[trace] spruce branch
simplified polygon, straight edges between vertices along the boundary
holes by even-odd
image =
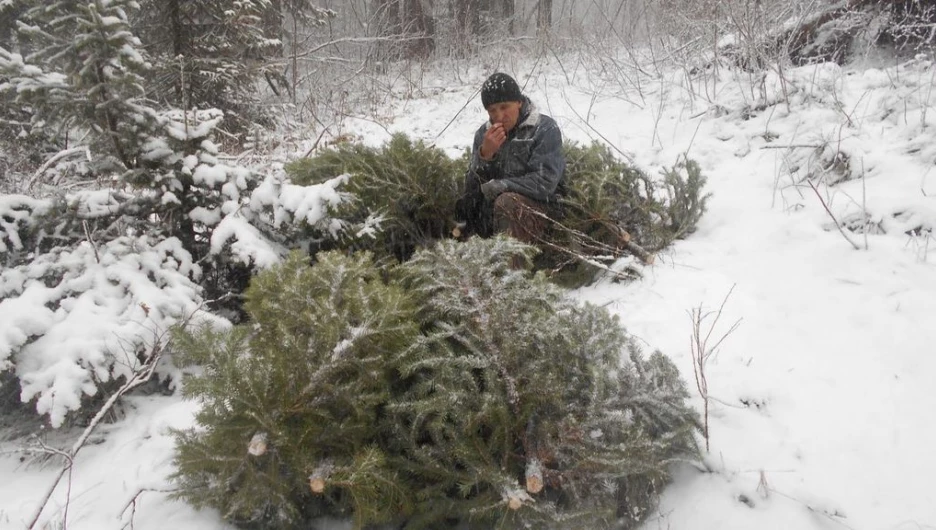
[[[88,146],[79,146],[60,151],[51,157],[38,168],[25,186],[25,190],[27,193],[31,191],[33,187],[39,179],[48,169],[61,160],[79,154],[85,154],[87,160],[91,162],[91,154]]]

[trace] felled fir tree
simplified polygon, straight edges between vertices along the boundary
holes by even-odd
[[[614,317],[599,307],[577,304],[542,276],[508,268],[512,256],[532,257],[533,247],[498,236],[489,240],[447,241],[417,253],[405,264],[379,272],[366,254],[321,253],[311,268],[296,254],[285,263],[259,275],[248,290],[246,308],[254,323],[221,333],[205,330],[178,338],[186,360],[203,368],[185,382],[186,394],[204,401],[197,428],[180,434],[177,461],[181,495],[197,505],[217,507],[231,522],[266,528],[299,528],[318,515],[352,516],[359,527],[369,523],[395,523],[409,529],[450,527],[456,521],[474,528],[629,528],[649,513],[674,461],[695,458],[695,415],[685,404],[687,393],[672,363],[658,352],[645,359]]]
[[[691,234],[705,211],[710,194],[704,190],[706,179],[695,161],[685,158],[672,167],[661,169],[659,178],[653,178],[637,167],[619,159],[607,145],[599,143],[584,145],[568,142],[564,146],[568,189],[562,200],[564,215],[550,224],[549,244],[543,246],[543,252],[536,260],[540,268],[553,270],[553,280],[560,284],[574,287],[588,283],[596,277],[598,269],[593,263],[610,265],[625,254],[636,254],[643,262],[650,255],[661,250],[676,240]],[[628,245],[631,240],[649,254],[644,255]]]
[[[416,340],[413,310],[402,289],[382,282],[367,253],[348,258],[336,253],[321,253],[318,264],[311,269],[302,255],[294,252],[284,263],[258,275],[247,290],[245,307],[253,323],[220,332],[204,329],[193,335],[178,333],[176,345],[183,353],[182,362],[200,365],[204,370],[185,379],[185,394],[204,403],[196,418],[199,427],[179,434],[177,460],[180,495],[196,505],[216,507],[226,519],[238,524],[272,528],[296,528],[312,516],[351,514],[359,524],[388,520],[405,510],[404,483],[386,463],[379,440],[378,417],[391,392],[390,359]]]
[[[401,261],[408,259],[417,248],[429,246],[437,240],[448,237],[455,224],[454,215],[461,182],[467,166],[467,158],[451,159],[442,150],[411,139],[402,134],[396,134],[380,148],[345,142],[319,152],[315,157],[298,160],[287,165],[286,170],[295,183],[305,185],[321,183],[342,174],[350,175],[345,191],[351,194],[352,200],[342,203],[338,210],[331,213],[332,217],[342,220],[345,227],[341,240],[332,243],[339,248],[371,251],[378,259],[389,257]]]
[[[704,191],[705,179],[697,163],[687,158],[655,178],[618,158],[608,146],[598,143],[584,145],[568,142],[564,145],[566,190],[561,199],[563,215],[550,219],[543,239],[537,242],[540,250],[534,268],[550,271],[554,282],[567,286],[581,286],[594,280],[602,266],[606,268],[624,255],[633,254],[646,262],[650,255],[692,232],[706,208],[709,195]],[[341,190],[350,197],[328,214],[343,227],[337,239],[330,231],[312,234],[323,249],[370,250],[379,259],[389,256],[403,262],[417,250],[453,235],[455,207],[462,190],[468,157],[451,159],[441,150],[397,133],[389,142],[378,148],[347,142],[320,151],[313,157],[294,161],[285,167],[293,183],[304,185],[321,183],[340,175],[350,176]]]
[[[531,256],[531,248],[511,239],[500,237],[461,244],[449,241],[417,254],[400,269],[402,281],[420,299],[423,348],[411,348],[399,363],[407,383],[388,408],[392,461],[412,477],[418,505],[406,528],[438,528],[448,517],[467,521],[477,528],[629,528],[644,518],[666,480],[670,462],[693,457],[695,416],[685,403],[687,392],[672,363],[657,351],[646,359],[615,318],[599,307],[577,304],[541,275],[530,276],[507,267],[511,255]]]

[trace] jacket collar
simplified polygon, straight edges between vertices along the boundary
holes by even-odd
[[[527,127],[534,127],[539,123],[540,114],[536,106],[530,99],[523,95],[523,102],[516,129]]]

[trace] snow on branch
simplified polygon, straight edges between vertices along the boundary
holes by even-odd
[[[325,228],[333,237],[343,228],[339,220],[330,218],[329,212],[340,204],[349,200],[352,196],[346,192],[339,191],[339,187],[347,184],[350,175],[340,175],[319,184],[304,186],[293,184],[281,174],[274,174],[267,177],[250,196],[250,209],[256,212],[267,212],[268,221],[273,228],[278,229],[286,225],[299,225],[303,224],[314,227]]]
[[[174,109],[163,113],[163,129],[168,136],[179,141],[185,141],[210,137],[220,124],[224,117],[223,111],[216,109],[211,109],[188,111]]]
[[[131,377],[141,361],[138,353],[149,350],[168,327],[196,311],[201,301],[200,287],[192,280],[201,273],[177,239],[171,238],[155,243],[145,237],[120,237],[96,248],[86,242],[72,248],[57,249],[36,257],[31,264],[5,270],[0,274],[0,353],[0,370],[15,368],[21,381],[23,402],[35,399],[38,413],[49,415],[52,426],[60,426],[68,412],[79,409],[83,397],[95,395],[101,384],[123,377]]]
[[[28,230],[37,224],[36,219],[47,212],[51,206],[51,201],[38,199],[23,195],[0,195],[0,257],[7,252],[24,250],[23,239],[21,231]]]
[[[226,217],[219,222],[212,232],[211,237],[211,253],[217,255],[223,253],[227,244],[234,260],[241,263],[253,265],[260,268],[267,268],[279,262],[286,253],[287,249],[265,237],[248,219],[236,213]]]

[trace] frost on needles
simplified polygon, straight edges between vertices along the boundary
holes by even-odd
[[[489,240],[445,241],[390,269],[377,269],[368,254],[320,253],[313,267],[299,253],[258,276],[248,289],[246,308],[253,322],[223,332],[209,329],[179,334],[176,344],[188,362],[202,367],[184,380],[185,393],[204,402],[195,428],[180,433],[177,456],[179,495],[197,505],[217,507],[228,520],[246,526],[300,528],[318,516],[351,516],[358,527],[389,522],[408,528],[436,528],[459,520],[470,527],[632,528],[648,514],[666,480],[671,462],[696,458],[696,414],[685,404],[688,394],[672,363],[657,351],[646,358],[613,316],[597,306],[577,304],[542,276],[508,268],[510,255],[532,256],[533,248],[500,236]]]

